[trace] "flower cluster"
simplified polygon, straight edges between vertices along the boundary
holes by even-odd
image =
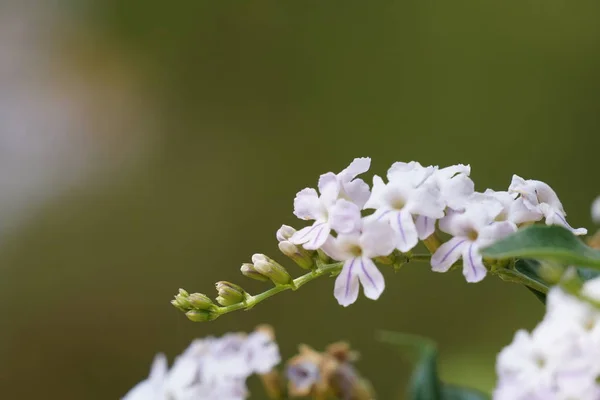
[[[242,334],[227,334],[219,338],[211,337],[194,341],[175,361],[169,371],[166,358],[163,354],[156,355],[149,378],[136,385],[122,400],[237,400],[246,399],[248,395],[245,381],[252,374],[268,374],[280,361],[279,349],[269,328],[263,327],[248,335]]]
[[[553,288],[548,295],[546,318],[530,333],[521,330],[516,333],[513,343],[507,347],[499,354],[497,362],[498,384],[494,394],[494,400],[596,400],[600,398],[600,307],[600,278],[596,278],[585,283],[579,295],[569,294],[560,287]]]
[[[318,181],[318,190],[307,188],[298,192],[294,201],[294,214],[301,219],[314,221],[311,225],[296,232],[290,227],[282,227],[278,233],[278,239],[285,241],[290,252],[295,251],[300,258],[303,252],[318,250],[337,261],[343,262],[343,267],[335,282],[334,294],[340,305],[347,306],[356,301],[361,285],[366,298],[378,299],[385,287],[384,277],[372,260],[400,253],[408,254],[422,239],[427,245],[438,229],[452,236],[446,243],[429,247],[434,253],[431,259],[432,270],[444,273],[462,258],[463,274],[468,282],[480,282],[488,272],[479,250],[515,232],[520,226],[542,221],[549,225],[562,225],[578,235],[588,232],[582,228],[574,229],[565,221],[566,214],[556,193],[545,183],[514,176],[507,191],[492,191],[477,192],[470,176],[470,166],[461,164],[444,168],[433,166],[423,166],[417,162],[395,162],[387,172],[387,181],[374,175],[372,188],[358,176],[370,169],[370,158],[357,158],[345,169],[337,174],[331,172],[321,175]]]

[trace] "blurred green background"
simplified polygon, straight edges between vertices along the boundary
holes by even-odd
[[[241,277],[238,267],[257,251],[279,257],[274,232],[283,223],[301,226],[292,214],[295,192],[315,185],[319,174],[343,169],[355,156],[372,156],[374,173],[384,174],[391,162],[417,160],[425,164],[471,163],[478,190],[507,188],[513,173],[549,182],[559,194],[574,226],[589,227],[589,203],[599,193],[600,2],[588,0],[465,1],[419,0],[364,2],[191,1],[107,0],[88,3],[65,3],[60,6],[76,30],[60,28],[66,51],[60,55],[71,72],[92,80],[102,76],[114,91],[133,79],[147,107],[136,119],[149,133],[135,143],[148,150],[124,159],[112,157],[133,132],[116,128],[111,137],[93,136],[93,141],[110,144],[102,161],[113,166],[101,175],[89,175],[38,208],[25,222],[1,237],[0,256],[0,389],[6,399],[117,399],[147,375],[153,355],[162,350],[172,359],[195,337],[249,329],[264,322],[274,325],[284,357],[292,356],[299,342],[319,347],[344,338],[363,354],[358,369],[372,381],[381,399],[400,398],[410,369],[394,352],[374,340],[379,329],[416,333],[435,338],[441,347],[441,378],[489,391],[493,387],[495,354],[510,341],[516,329],[533,327],[544,312],[541,305],[523,288],[491,278],[477,285],[467,284],[460,273],[436,274],[423,264],[408,265],[397,274],[385,270],[387,288],[379,302],[363,298],[347,309],[338,306],[333,296],[333,279],[318,280],[293,293],[283,293],[250,311],[226,315],[210,324],[191,323],[168,303],[179,287],[212,294],[214,281],[229,280],[244,285],[248,291],[260,291],[265,286]],[[128,72],[115,81],[105,76],[106,69],[116,64]],[[110,116],[81,127],[82,135]],[[254,398],[263,398],[253,383]]]

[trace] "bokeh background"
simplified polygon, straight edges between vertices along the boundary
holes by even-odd
[[[338,306],[332,294],[333,280],[321,279],[294,293],[284,293],[250,311],[230,314],[208,324],[191,323],[168,303],[179,287],[212,294],[214,281],[231,280],[253,292],[264,287],[239,275],[239,266],[257,252],[278,255],[274,233],[281,223],[301,225],[292,215],[292,201],[297,190],[315,185],[319,173],[342,170],[355,156],[372,156],[374,172],[382,174],[394,160],[416,160],[429,164],[471,163],[478,188],[506,189],[513,173],[549,182],[560,195],[573,225],[590,227],[589,204],[600,190],[598,151],[600,143],[600,3],[594,0],[521,0],[489,1],[445,0],[254,2],[180,0],[7,1],[0,2],[0,392],[5,399],[117,399],[147,374],[153,355],[161,350],[173,358],[195,337],[244,330],[266,321],[275,327],[283,354],[291,357],[300,342],[319,347],[344,338],[363,354],[358,368],[373,381],[381,399],[401,398],[410,367],[397,354],[374,339],[379,329],[418,333],[438,340],[441,352],[441,375],[445,380],[490,391],[493,386],[495,354],[511,340],[515,330],[534,326],[544,310],[524,288],[490,278],[478,285],[465,284],[461,273],[435,274],[424,264],[408,265],[398,273],[386,272],[387,290],[377,303],[363,298],[347,309]],[[255,383],[253,399],[263,398]]]

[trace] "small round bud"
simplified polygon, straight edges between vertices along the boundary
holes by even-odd
[[[280,242],[278,246],[281,252],[285,255],[292,259],[296,264],[302,268],[306,269],[310,269],[314,264],[312,258],[308,252],[304,249],[295,245],[289,241],[285,240]]]
[[[282,225],[277,232],[276,235],[277,240],[280,242],[287,240],[289,240],[296,232],[296,231],[293,227],[286,225]]]
[[[235,304],[242,302],[245,298],[245,293],[244,289],[239,286],[229,282],[224,281],[216,282],[216,288],[218,292],[217,302],[224,306]]]
[[[184,312],[188,311],[190,309],[184,307],[175,299],[176,300],[172,300],[171,303],[173,306]]]
[[[203,294],[199,293],[193,293],[189,295],[188,300],[191,305],[194,309],[202,310],[206,310],[214,308],[215,306],[211,299],[207,296]]]
[[[217,313],[212,311],[206,310],[191,310],[185,313],[188,319],[195,322],[203,322],[210,321],[215,319],[220,315]]]
[[[244,263],[241,267],[240,269],[243,275],[247,277],[258,281],[262,281],[265,282],[270,280],[266,277],[261,274],[255,269],[253,264],[251,263]]]
[[[192,306],[190,302],[189,303],[189,298],[187,294],[187,292],[183,291],[186,295],[183,294],[181,288],[180,291],[176,296],[175,294],[175,300],[173,300],[172,304],[173,304],[177,307],[184,310],[188,310],[192,308]]]
[[[256,254],[251,258],[254,264],[254,268],[261,274],[269,278],[273,283],[281,285],[289,284],[293,281],[291,277],[284,267],[274,261],[266,256],[262,254]]]

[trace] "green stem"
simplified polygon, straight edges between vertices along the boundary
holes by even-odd
[[[503,268],[495,271],[494,273],[504,280],[525,285],[542,293],[547,293],[549,288],[545,285],[514,269]]]
[[[328,274],[337,272],[341,270],[343,265],[342,261],[337,263],[319,265],[317,268],[306,274],[294,279],[292,283],[284,285],[278,285],[260,294],[248,297],[246,301],[228,306],[217,308],[216,312],[220,315],[243,309],[249,309],[270,297],[287,290],[295,290],[307,283],[321,276]]]
[[[431,260],[431,255],[429,254],[413,254],[408,257],[409,258],[409,262],[415,261],[416,262],[430,262]]]

